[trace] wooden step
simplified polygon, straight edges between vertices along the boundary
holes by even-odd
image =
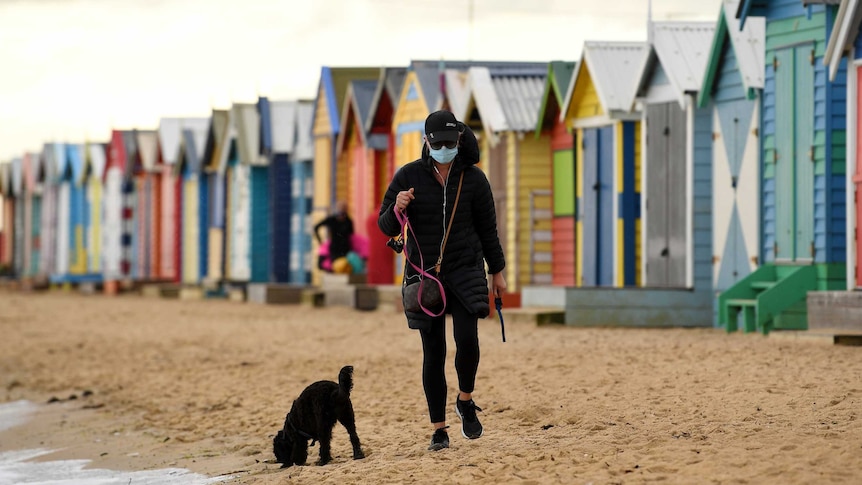
[[[757,299],[730,299],[726,302],[728,306],[735,307],[744,307],[748,306],[753,307],[757,304]]]
[[[778,282],[774,281],[755,281],[750,283],[750,288],[757,290],[766,290],[771,288],[775,286]]]

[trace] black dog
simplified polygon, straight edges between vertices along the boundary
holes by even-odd
[[[344,366],[339,373],[338,383],[331,381],[318,381],[306,387],[295,401],[286,417],[283,427],[272,440],[277,463],[282,463],[282,468],[296,465],[304,465],[308,455],[308,440],[314,445],[315,440],[320,440],[320,447],[318,465],[324,465],[331,461],[330,443],[334,426],[337,420],[345,427],[349,435],[353,450],[353,459],[360,459],[364,458],[355,426],[355,419],[350,394],[353,384],[352,380],[353,366]]]

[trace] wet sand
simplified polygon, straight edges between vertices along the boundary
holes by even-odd
[[[44,404],[30,423],[0,433],[0,451],[36,448],[60,450],[41,459],[87,458],[98,468],[140,470],[178,466],[211,476],[233,474],[232,483],[646,483],[862,483],[862,426],[858,418],[862,396],[862,348],[740,334],[713,329],[584,329],[507,324],[507,342],[502,344],[497,320],[480,320],[481,362],[474,396],[487,432],[474,442],[460,437],[457,417],[449,410],[451,448],[437,453],[426,452],[431,430],[421,386],[421,347],[418,333],[408,329],[401,314],[296,306],[267,306],[212,300],[191,302],[130,296],[87,296],[57,292],[29,294],[0,290],[0,403],[25,399]],[[336,380],[339,368],[347,364],[355,366],[353,401],[366,460],[353,461],[346,431],[338,424],[333,432],[333,463],[281,469],[272,456],[271,441],[292,401],[306,385],[321,379]],[[449,402],[455,396],[454,348],[449,331]],[[309,464],[317,459],[317,446],[310,451]]]

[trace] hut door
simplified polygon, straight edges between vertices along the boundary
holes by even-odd
[[[862,65],[857,68],[857,92],[856,101],[857,105],[856,112],[856,144],[857,142],[855,172],[853,175],[853,180],[856,219],[855,224],[855,286],[858,288],[862,287],[862,142],[862,120],[859,119],[862,117]]]
[[[582,286],[611,286],[613,282],[613,223],[612,200],[613,138],[613,127],[607,127],[583,130],[583,167],[584,179],[583,183],[584,205],[579,207],[580,217],[583,222]]]
[[[776,238],[775,257],[776,261],[810,262],[814,257],[814,229],[813,225],[814,189],[813,185],[814,173],[814,67],[811,62],[813,45],[804,45],[777,50],[773,62],[775,69],[775,136],[776,152],[774,158],[776,205]]]
[[[686,120],[685,113],[676,102],[647,105],[647,138],[646,207],[647,233],[646,286],[682,288],[686,283],[686,212],[687,208],[686,153]]]
[[[495,146],[489,146],[489,164],[488,168],[489,176],[489,182],[491,186],[494,198],[497,223],[497,228],[498,236],[505,254],[511,254],[512,248],[507,247],[508,236],[507,217],[507,142],[505,135],[501,135]]]
[[[745,98],[721,103],[716,106],[713,124],[715,131],[713,150],[713,255],[717,265],[714,272],[714,289],[720,291],[728,289],[751,272],[756,267],[759,236],[759,210],[758,145],[757,129],[759,116],[756,102]]]

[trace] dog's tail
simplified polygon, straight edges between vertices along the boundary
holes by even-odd
[[[340,390],[344,393],[349,396],[350,393],[353,387],[353,381],[352,377],[353,371],[353,366],[345,366],[340,370],[338,379],[339,385]]]

